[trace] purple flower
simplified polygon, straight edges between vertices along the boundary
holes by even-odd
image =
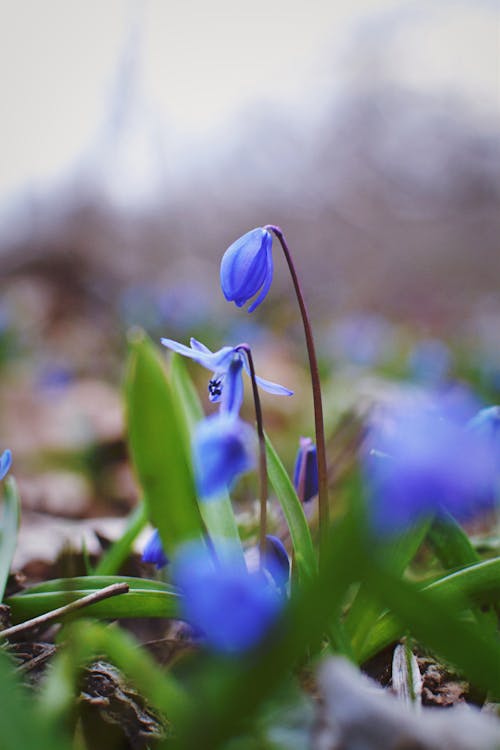
[[[369,450],[363,458],[363,466],[368,489],[369,514],[374,528],[381,533],[398,533],[424,517],[449,513],[459,520],[466,520],[494,506],[494,458],[491,444],[479,432],[468,429],[456,417],[456,412],[446,405],[441,409],[431,406],[420,406],[409,409],[396,408],[383,423],[375,426],[369,437]]]
[[[272,241],[272,235],[268,230],[261,228],[255,228],[236,240],[225,252],[221,262],[220,275],[222,291],[227,301],[234,302],[238,307],[242,307],[260,291],[259,295],[249,307],[248,312],[252,312],[265,298],[271,285],[273,276]]]
[[[155,564],[158,569],[165,567],[169,561],[164,551],[161,539],[158,530],[155,529],[147,542],[142,554],[142,558],[143,562]]]
[[[186,621],[203,634],[209,647],[220,652],[235,654],[249,650],[260,642],[277,619],[283,604],[283,599],[261,573],[250,574],[236,562],[232,565],[230,550],[223,557],[223,561],[215,561],[205,547],[192,543],[181,548],[174,561],[173,578],[181,593],[181,612]]]
[[[220,412],[201,421],[196,427],[193,440],[193,456],[196,480],[199,494],[202,499],[209,499],[215,497],[223,491],[228,489],[239,475],[253,468],[255,464],[255,436],[252,428],[232,413]]]
[[[316,447],[310,438],[301,437],[295,463],[294,476],[294,485],[298,496],[301,502],[307,502],[318,494],[318,471]]]
[[[11,450],[7,449],[0,455],[0,481],[4,478],[8,472],[11,466],[12,460],[12,455]]]
[[[163,345],[172,350],[195,361],[213,372],[208,387],[210,401],[215,402],[222,400],[222,408],[233,413],[238,413],[242,402],[243,394],[243,388],[241,376],[242,369],[249,374],[249,365],[244,352],[233,347],[226,346],[215,352],[211,352],[205,345],[191,337],[190,347],[163,337],[161,341]],[[256,380],[258,385],[264,390],[275,395],[294,395],[292,391],[280,385],[263,379],[257,376]]]

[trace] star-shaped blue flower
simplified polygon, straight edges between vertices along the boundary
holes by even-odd
[[[265,298],[271,285],[273,276],[272,241],[272,235],[267,229],[258,227],[248,232],[233,243],[225,252],[221,262],[220,275],[222,291],[226,299],[241,307],[259,292],[258,296],[249,307],[248,312],[252,312]]]
[[[243,387],[241,375],[242,369],[250,375],[250,370],[246,355],[236,347],[226,346],[212,353],[205,345],[193,338],[190,339],[190,347],[167,338],[162,338],[161,343],[168,348],[195,361],[207,369],[212,371],[213,375],[209,382],[208,388],[210,401],[215,402],[222,401],[221,406],[222,411],[233,413],[238,413],[243,399]],[[264,390],[275,395],[292,396],[293,392],[285,387],[257,376],[255,381]]]

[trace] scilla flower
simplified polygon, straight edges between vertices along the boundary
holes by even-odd
[[[434,406],[393,411],[381,424],[376,425],[369,436],[370,450],[364,457],[363,464],[368,487],[369,510],[374,527],[381,532],[399,532],[426,516],[450,514],[459,520],[467,520],[494,505],[494,465],[492,445],[481,432],[469,429],[456,416],[456,410],[446,405],[440,409]]]
[[[165,567],[169,561],[164,551],[160,536],[158,531],[156,528],[147,542],[142,554],[142,558],[143,562],[155,564],[158,569]]]
[[[272,235],[267,229],[257,228],[248,232],[233,243],[225,252],[221,262],[220,275],[222,291],[226,299],[235,303],[238,307],[242,307],[260,291],[259,295],[249,307],[247,312],[252,312],[263,300],[267,294],[272,283],[273,271],[272,246]]]
[[[310,438],[301,437],[294,470],[294,485],[298,496],[301,502],[307,502],[313,498],[318,494],[318,470],[316,448],[313,442]]]
[[[214,373],[208,384],[209,397],[212,402],[222,401],[226,410],[238,412],[241,405],[243,394],[243,388],[241,380],[241,373],[242,369],[249,374],[249,367],[246,355],[236,347],[226,346],[215,352],[211,352],[205,345],[191,337],[190,347],[163,337],[161,341],[163,345],[172,350],[195,361]],[[275,395],[294,395],[292,391],[278,384],[256,377],[257,384],[264,390]]]
[[[174,561],[173,578],[181,593],[181,611],[183,618],[203,635],[208,647],[224,653],[235,654],[249,650],[260,642],[275,621],[283,605],[283,598],[261,573],[250,574],[236,562],[239,558],[235,557],[235,564],[231,564],[231,552],[230,547],[220,560],[214,561],[207,548],[191,543],[181,548]]]
[[[6,449],[0,457],[0,481],[4,478],[8,472],[11,466],[12,460],[12,455],[10,450]]]
[[[213,498],[230,487],[239,475],[252,469],[256,464],[255,437],[253,429],[233,413],[220,412],[201,421],[196,427],[193,440],[193,457],[197,487],[200,497],[204,499]]]

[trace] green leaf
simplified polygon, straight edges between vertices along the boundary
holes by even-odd
[[[101,558],[95,569],[95,575],[115,575],[129,556],[136,538],[146,525],[148,521],[148,512],[145,503],[141,502],[132,512],[128,518],[127,525],[121,537],[113,543]]]
[[[6,585],[15,551],[16,545],[20,514],[20,502],[16,484],[14,478],[10,477],[5,482],[3,497],[3,509],[0,528],[0,601],[3,600]]]
[[[152,523],[158,528],[162,542],[168,556],[173,558],[176,547],[187,541],[203,538],[203,525],[196,498],[190,458],[186,446],[184,425],[180,422],[175,402],[175,395],[168,380],[158,351],[144,333],[138,332],[132,338],[130,344],[131,351],[126,379],[127,418],[131,457],[144,497]]]
[[[433,522],[429,529],[428,538],[439,560],[444,567],[448,569],[452,569],[461,567],[475,563],[480,561],[480,557],[463,529],[453,516],[447,513],[444,518],[436,518]]]
[[[352,647],[355,655],[359,655],[375,623],[382,614],[380,604],[373,596],[367,584],[362,584],[355,597],[345,621],[346,629],[352,640]],[[397,576],[401,576],[404,572],[420,547],[428,532],[431,521],[427,519],[411,529],[384,543],[383,550],[379,550],[385,565]]]
[[[470,682],[491,691],[497,700],[500,696],[500,645],[497,638],[480,625],[461,621],[460,614],[463,610],[463,602],[448,593],[446,597],[438,596],[435,582],[425,590],[419,590],[416,585],[399,579],[367,560],[364,572],[365,578],[382,605],[390,609],[395,620],[421,643],[434,651],[461,671]]]
[[[64,738],[59,728],[51,728],[47,720],[40,712],[34,702],[33,695],[26,693],[20,684],[15,673],[14,668],[3,649],[0,649],[0,746],[2,750],[71,750],[69,739]]]
[[[306,579],[314,577],[317,573],[317,560],[310,532],[302,506],[291,481],[283,465],[270,440],[266,434],[266,447],[269,479],[273,487],[286,519],[289,528],[299,576]]]
[[[470,604],[494,604],[500,599],[500,557],[469,566],[458,571],[447,575],[421,587],[425,591],[431,591],[445,602],[450,597],[455,601],[461,598],[464,602],[464,609]],[[388,612],[381,617],[374,626],[360,653],[360,661],[364,662],[392,642],[398,639],[404,633],[393,613]]]
[[[241,568],[245,566],[244,556],[237,525],[229,494],[226,490],[208,501],[199,500],[200,514],[221,560],[228,551],[231,560],[239,562]],[[187,448],[190,452],[191,438],[196,425],[205,416],[198,395],[180,355],[174,354],[172,358],[171,373],[172,386],[175,394],[175,403],[178,410],[178,420],[184,424],[183,432],[186,436]],[[230,549],[218,541],[230,541]]]
[[[174,588],[160,582],[120,576],[91,576],[65,579],[57,579],[40,584],[8,598],[6,602],[11,608],[12,622],[16,624],[51,611],[90,594],[114,583],[125,582],[131,587],[128,593],[117,597],[113,597],[90,605],[71,617],[80,617],[91,616],[110,619],[128,617],[174,617],[179,615],[179,594]]]

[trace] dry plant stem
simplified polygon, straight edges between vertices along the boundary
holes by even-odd
[[[302,318],[309,361],[312,388],[315,424],[315,429],[318,469],[318,495],[320,538],[320,560],[324,558],[329,522],[328,480],[327,472],[325,438],[321,389],[318,365],[311,325],[300,285],[290,251],[282,231],[279,226],[267,225],[265,229],[274,233],[280,243],[286,259],[292,279]]]
[[[107,598],[126,593],[130,590],[127,583],[116,583],[102,589],[56,609],[34,618],[4,630],[0,631],[0,638],[8,638],[30,629],[50,623],[89,605],[94,604]]]
[[[254,364],[251,350],[248,344],[241,344],[236,347],[236,351],[242,351],[246,354],[248,361],[252,386],[259,446],[259,466],[260,488],[260,523],[259,538],[260,566],[262,567],[266,550],[267,514],[268,485],[267,474],[267,466],[266,449],[263,425],[262,409],[256,379]]]

